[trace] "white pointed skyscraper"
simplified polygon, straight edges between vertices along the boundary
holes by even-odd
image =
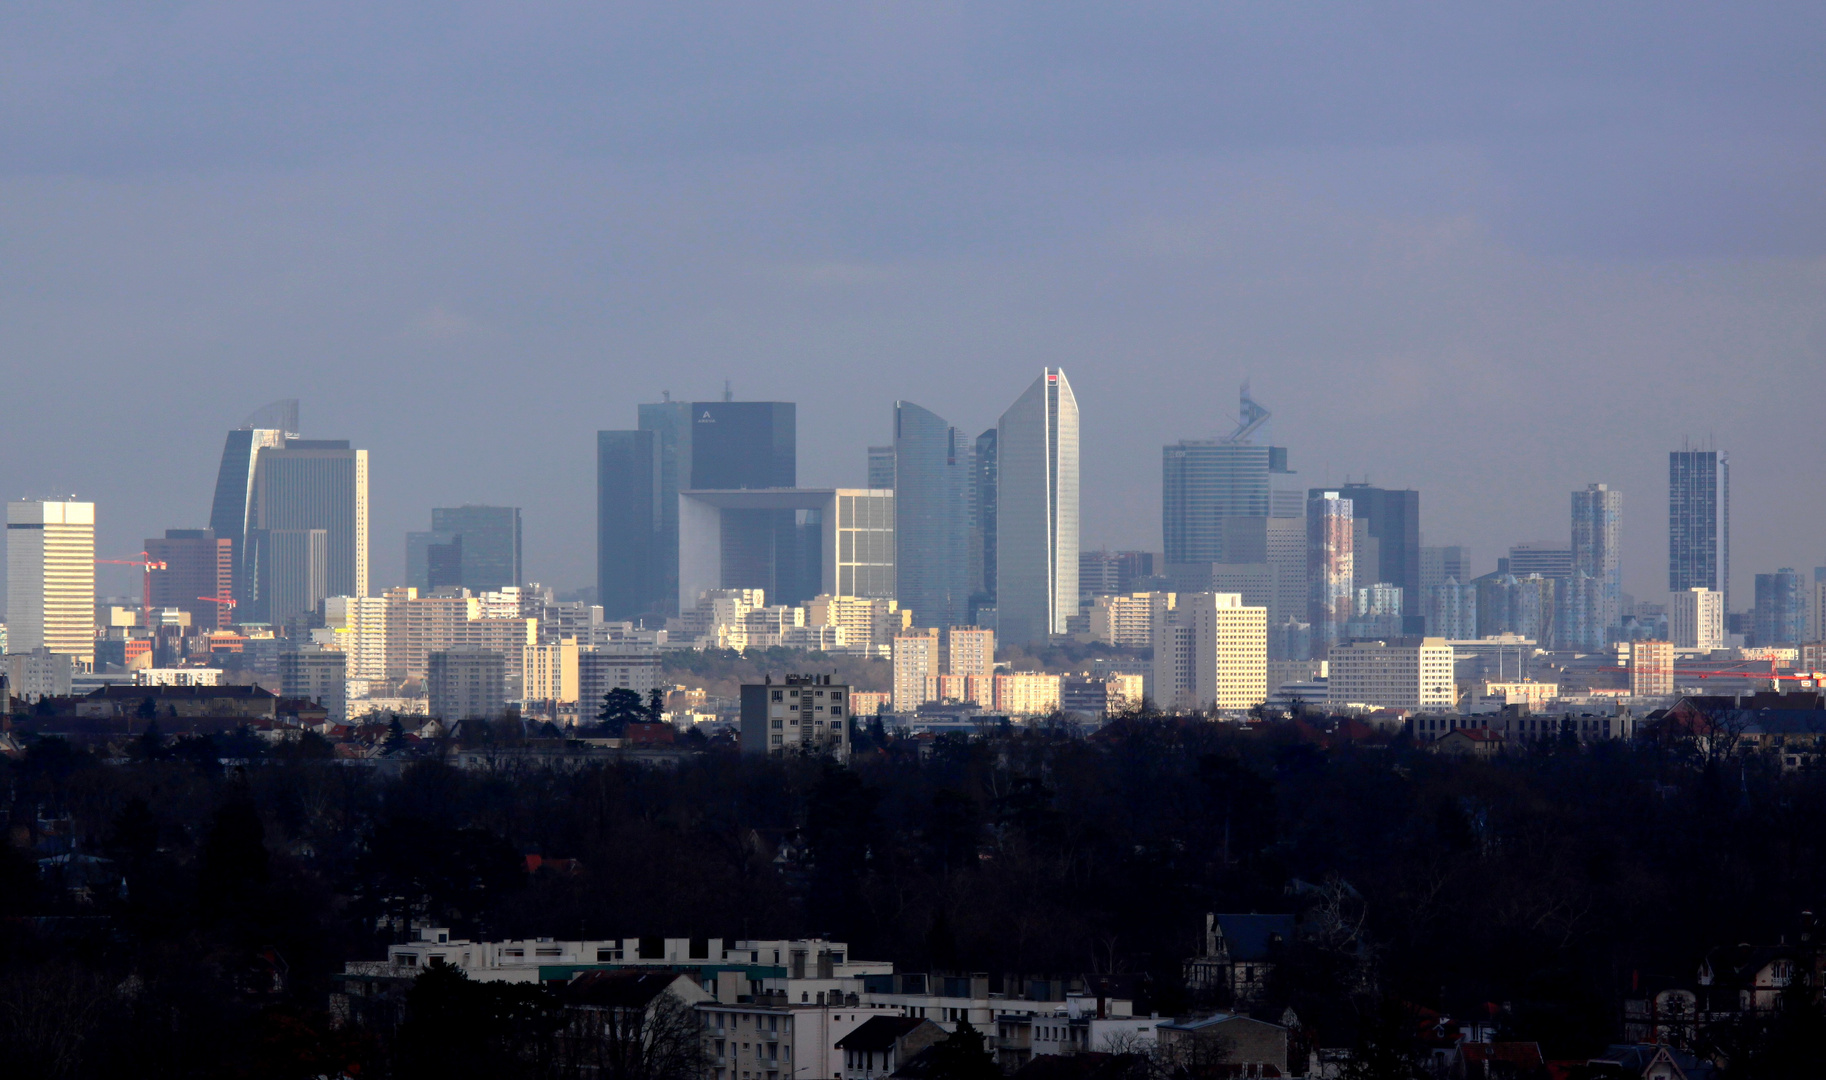
[[[1079,412],[1068,381],[1061,370],[1048,368],[1001,416],[997,429],[998,478],[996,588],[998,639],[1011,644],[1045,643],[1050,635],[1067,633],[1067,620],[1078,610],[1079,509]]]

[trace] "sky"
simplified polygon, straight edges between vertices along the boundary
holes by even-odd
[[[1666,452],[1691,439],[1731,452],[1735,607],[1747,607],[1753,572],[1826,564],[1826,507],[1817,480],[1826,445],[1826,4],[817,4],[17,2],[0,7],[0,483],[7,498],[72,494],[98,503],[98,555],[125,558],[167,528],[205,525],[224,434],[269,400],[300,398],[304,433],[370,449],[375,586],[403,578],[405,531],[428,528],[430,507],[474,502],[523,506],[528,577],[565,589],[594,583],[594,431],[633,426],[637,402],[716,397],[797,401],[802,485],[861,484],[868,444],[888,442],[893,400],[914,400],[970,432],[984,430],[1047,365],[1065,369],[1082,410],[1083,546],[1159,549],[1161,445],[1229,431],[1245,379],[1303,476],[1419,488],[1425,542],[1470,544],[1480,573],[1513,543],[1566,537],[1570,490],[1603,481],[1624,492],[1624,587],[1644,600],[1666,595]],[[103,592],[137,593],[131,570],[108,567]]]

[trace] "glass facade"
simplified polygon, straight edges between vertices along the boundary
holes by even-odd
[[[1354,527],[1352,502],[1338,491],[1315,490],[1309,494],[1307,506],[1307,572],[1311,647],[1315,656],[1323,657],[1326,649],[1339,642],[1352,615],[1354,574]]]
[[[1062,371],[1048,368],[999,419],[996,444],[995,581],[998,639],[1013,644],[1041,643],[1067,631],[1067,619],[1077,613],[1079,536],[1079,418],[1074,396]]]
[[[1670,453],[1669,490],[1669,591],[1678,593],[1695,587],[1722,590],[1720,569],[1720,497],[1719,454],[1714,451],[1681,450]]]
[[[490,591],[523,584],[522,551],[522,524],[520,508],[473,505],[452,508],[433,508],[431,524],[432,531],[460,536],[460,585],[475,591]]]
[[[964,622],[969,618],[970,576],[970,510],[972,448],[953,427],[931,411],[906,401],[895,403],[894,481],[898,580],[895,595],[902,609],[910,611],[916,625],[944,629]]]

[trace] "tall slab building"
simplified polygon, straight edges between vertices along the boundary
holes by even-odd
[[[1344,484],[1339,490],[1341,496],[1352,501],[1354,522],[1365,523],[1366,536],[1374,542],[1375,566],[1357,565],[1356,576],[1360,582],[1393,584],[1402,588],[1402,615],[1404,619],[1418,618],[1423,610],[1421,582],[1420,529],[1420,508],[1418,491],[1410,489],[1383,489],[1367,484]],[[1418,632],[1422,627],[1416,623],[1411,630]]]
[[[430,531],[407,533],[407,585],[424,590],[445,586],[460,586],[480,593],[523,584],[521,510],[516,507],[469,505],[453,508],[433,508]]]
[[[1596,482],[1584,490],[1571,492],[1571,526],[1572,580],[1582,588],[1574,591],[1578,602],[1568,604],[1568,635],[1576,647],[1595,649],[1606,645],[1609,631],[1622,621],[1621,534],[1622,493]]]
[[[232,595],[239,601],[250,598],[253,567],[247,553],[248,531],[254,527],[256,462],[261,449],[282,447],[288,434],[284,429],[245,427],[228,432],[220,464],[208,525],[216,537],[230,541],[232,565]]]
[[[282,445],[262,447],[256,455],[253,502],[244,558],[252,582],[241,620],[277,624],[306,611],[326,596],[367,596],[370,588],[368,451],[352,448],[347,440],[309,440],[287,437]]]
[[[7,653],[28,653],[41,648],[87,665],[93,664],[95,596],[95,506],[91,502],[26,500],[7,503]]]
[[[1669,591],[1677,593],[1697,587],[1721,591],[1727,612],[1730,606],[1729,567],[1729,475],[1727,454],[1712,450],[1683,449],[1669,454]]]
[[[894,405],[893,488],[895,493],[896,597],[902,609],[910,611],[915,625],[944,629],[967,622],[970,617],[971,575],[971,498],[973,482],[973,445],[960,431],[928,409],[902,400]]]
[[[1246,384],[1241,391],[1239,426],[1229,435],[1220,439],[1184,440],[1163,448],[1162,497],[1163,548],[1167,565],[1246,561],[1225,549],[1226,521],[1233,518],[1302,518],[1305,498],[1289,468],[1286,448],[1254,443],[1272,414],[1251,398]]]
[[[996,541],[995,570],[998,639],[1011,644],[1046,643],[1051,635],[1067,633],[1067,619],[1077,613],[1079,546],[1079,412],[1067,378],[1061,370],[1048,368],[1002,415],[997,427]]]
[[[1306,519],[1307,536],[1309,616],[1312,650],[1315,657],[1323,658],[1325,650],[1341,641],[1353,611],[1354,593],[1354,521],[1352,500],[1336,490],[1314,489],[1309,494]]]

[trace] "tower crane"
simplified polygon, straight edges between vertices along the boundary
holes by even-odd
[[[141,551],[137,560],[102,559],[93,560],[97,564],[140,566],[144,569],[143,580],[142,616],[149,625],[151,608],[150,585],[150,573],[154,570],[164,571],[169,567],[165,561],[151,560],[149,552]]]

